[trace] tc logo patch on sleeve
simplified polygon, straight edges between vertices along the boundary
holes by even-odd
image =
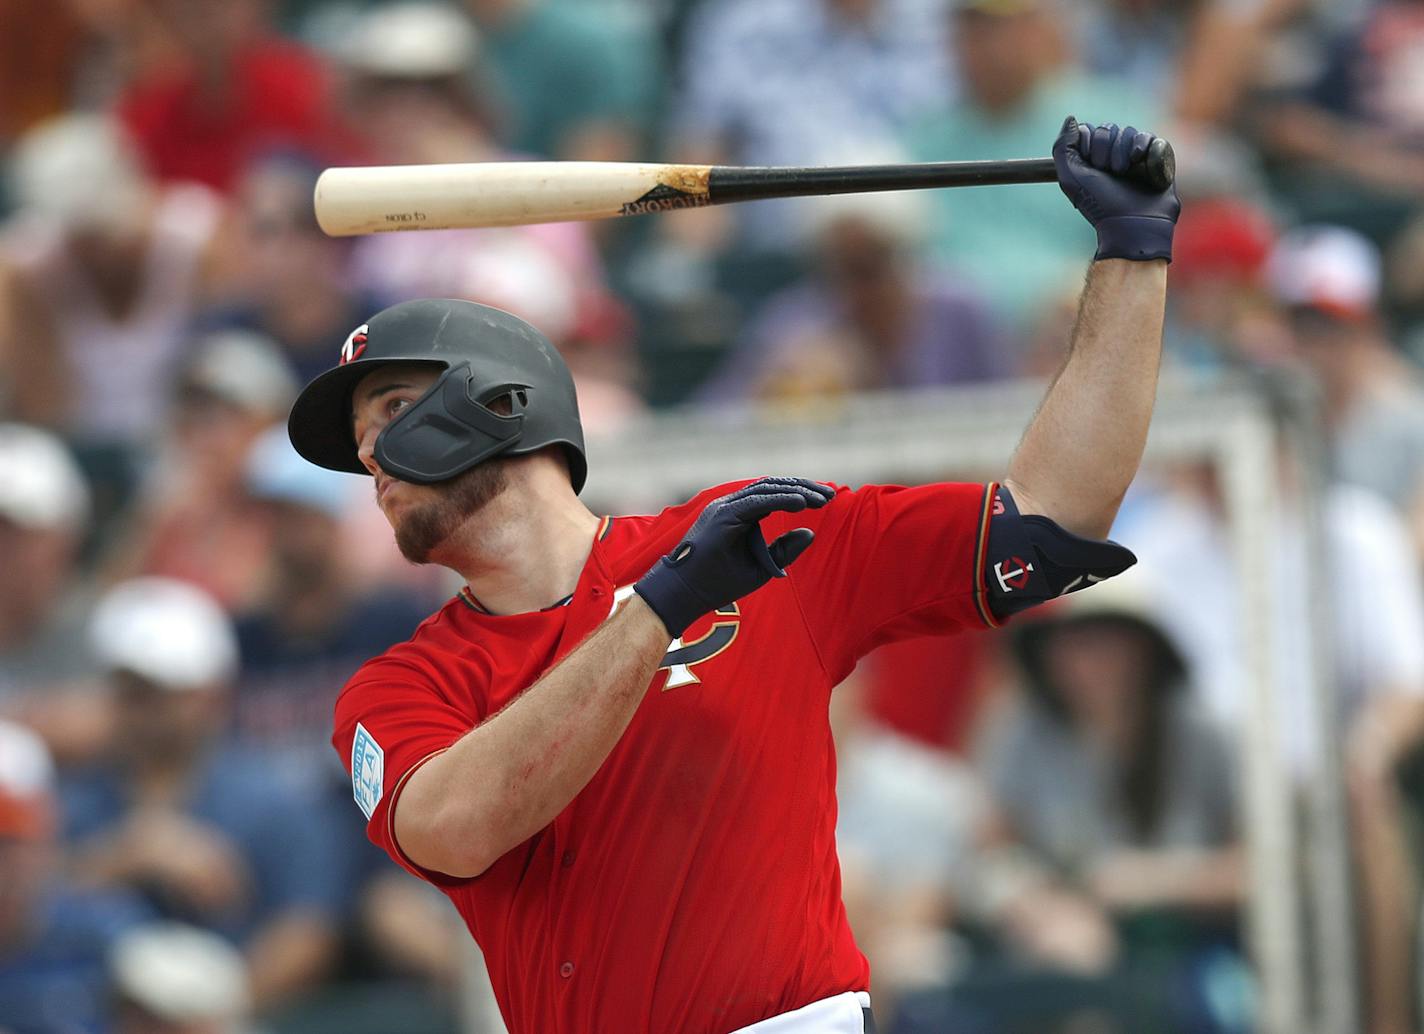
[[[383,796],[384,751],[364,727],[357,723],[352,751],[351,768],[354,799],[368,820]]]

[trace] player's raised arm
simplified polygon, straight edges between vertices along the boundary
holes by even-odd
[[[1012,459],[1005,482],[1023,514],[1043,514],[1076,535],[1099,539],[1106,535],[1141,459],[1154,401],[1160,361],[1167,271],[1174,227],[1180,206],[1174,187],[1153,192],[1125,174],[1152,144],[1152,134],[1110,125],[1095,127],[1068,118],[1053,149],[1062,190],[1098,232],[1098,249],[1087,278],[1068,355]]]

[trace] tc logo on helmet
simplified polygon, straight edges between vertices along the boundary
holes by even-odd
[[[347,337],[341,349],[339,361],[339,365],[344,365],[360,357],[366,348],[368,332],[368,324],[362,324]]]

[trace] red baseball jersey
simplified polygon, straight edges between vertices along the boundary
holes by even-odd
[[[658,515],[605,518],[570,601],[547,611],[491,616],[464,592],[425,622],[412,638],[366,664],[345,687],[336,706],[334,744],[347,765],[371,838],[404,867],[447,893],[483,950],[498,1003],[511,1034],[589,1034],[597,1031],[720,1034],[869,983],[869,965],[854,943],[842,905],[836,846],[835,758],[828,718],[829,693],[867,651],[893,638],[991,624],[983,569],[994,486],[969,484],[843,489],[822,509],[774,515],[762,522],[768,541],[791,527],[810,526],[817,538],[784,577],[699,621],[673,642],[627,730],[595,776],[553,822],[474,879],[458,879],[421,869],[404,856],[392,833],[392,812],[408,775],[521,693],[603,622],[637,579],[674,546],[709,501],[741,485],[716,487]]]

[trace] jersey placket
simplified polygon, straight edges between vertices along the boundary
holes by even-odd
[[[566,1014],[567,996],[573,993],[580,962],[563,942],[564,936],[555,921],[555,903],[561,900],[578,856],[573,845],[573,813],[578,803],[578,797],[555,819],[550,828],[555,853],[551,877],[552,885],[546,922],[550,934],[551,952],[548,963],[554,972],[555,995],[560,999],[556,1012],[560,1018]],[[612,595],[611,584],[596,560],[597,544],[586,565],[583,578],[565,612],[565,619],[556,650],[556,657],[561,658],[591,634],[610,614]]]

